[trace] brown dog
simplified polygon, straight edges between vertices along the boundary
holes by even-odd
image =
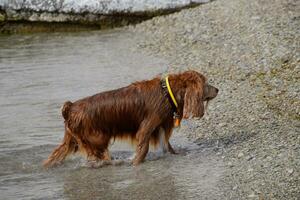
[[[44,163],[45,167],[52,166],[64,160],[67,155],[79,151],[85,154],[89,160],[110,160],[108,148],[111,140],[116,138],[123,139],[130,139],[137,142],[136,154],[132,164],[137,165],[143,161],[148,151],[150,143],[154,145],[158,144],[162,135],[163,137],[165,146],[170,153],[175,153],[169,141],[175,121],[175,126],[183,118],[187,118],[196,117],[201,118],[204,114],[204,102],[217,97],[218,89],[208,84],[205,77],[201,74],[195,71],[187,71],[179,74],[170,74],[167,78],[157,77],[151,80],[142,81],[133,83],[129,86],[114,90],[100,93],[89,97],[84,98],[73,103],[69,101],[64,104],[62,110],[62,114],[65,120],[65,134],[61,145],[56,148]]]

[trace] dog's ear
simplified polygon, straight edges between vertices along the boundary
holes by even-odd
[[[204,104],[203,100],[204,88],[205,81],[204,78],[197,73],[198,74],[193,74],[186,80],[187,82],[185,94],[184,99],[183,118],[190,118],[197,117],[201,118],[204,114]]]

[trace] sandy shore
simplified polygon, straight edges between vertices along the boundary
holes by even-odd
[[[227,170],[219,185],[224,194],[225,199],[299,199],[300,193],[300,31],[300,2],[295,0],[248,1],[244,0],[218,0],[211,3],[170,15],[155,18],[138,25],[127,28],[138,36],[138,48],[146,50],[151,54],[166,58],[170,63],[169,71],[173,72],[188,69],[197,69],[209,77],[210,82],[220,88],[220,93],[217,99],[211,103],[208,116],[201,120],[196,122],[193,128],[183,130],[187,135],[205,148],[212,148],[214,153],[225,162]]]

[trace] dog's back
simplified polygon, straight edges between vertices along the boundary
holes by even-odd
[[[126,87],[115,90],[100,93],[77,101],[73,103],[69,102],[65,103],[62,110],[62,114],[66,122],[66,125],[75,133],[79,133],[83,129],[91,129],[89,130],[104,132],[111,135],[111,136],[122,137],[122,134],[128,134],[130,133],[135,134],[138,129],[140,124],[149,112],[153,112],[153,108],[148,106],[147,101],[153,101],[147,97],[147,93],[152,93],[151,88],[145,89],[139,87],[139,83],[133,84]],[[159,99],[155,100],[159,102]]]

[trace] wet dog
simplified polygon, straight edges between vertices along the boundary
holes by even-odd
[[[166,151],[174,154],[175,152],[169,141],[174,127],[179,125],[181,120],[195,117],[200,118],[204,115],[205,109],[204,103],[209,101],[216,97],[218,93],[218,89],[208,84],[205,76],[198,72],[194,71],[187,71],[179,74],[171,74],[166,77],[157,77],[151,80],[147,80],[133,83],[126,87],[104,92],[78,100],[73,103],[69,101],[65,102],[62,108],[62,115],[65,121],[65,134],[61,145],[58,146],[44,163],[44,167],[49,167],[62,162],[68,155],[78,151],[86,155],[89,161],[100,161],[109,162],[111,159],[108,148],[111,140],[118,139],[129,139],[136,144],[136,153],[132,162],[135,166],[143,161],[148,152],[150,144],[156,146],[160,143]]]

